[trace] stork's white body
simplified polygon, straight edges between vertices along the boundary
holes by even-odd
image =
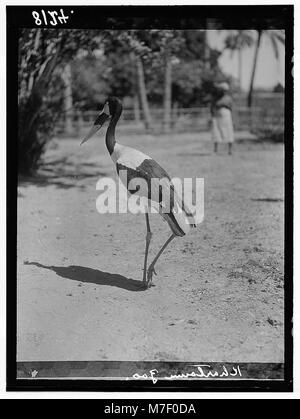
[[[187,208],[167,173],[157,162],[147,155],[135,149],[116,143],[111,157],[116,166],[118,174],[124,186],[128,189],[129,182],[135,179],[141,178],[146,181],[145,187],[140,187],[136,193],[141,197],[148,199],[148,206],[157,209],[160,214],[168,223],[173,233],[177,236],[182,236],[188,233],[191,227],[195,225],[194,218],[191,213]],[[163,197],[170,197],[170,203],[163,202]]]

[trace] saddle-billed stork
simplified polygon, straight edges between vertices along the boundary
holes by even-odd
[[[124,180],[120,174],[126,172],[126,177],[125,186],[130,193],[136,193],[140,196],[145,198],[145,191],[141,188],[133,191],[127,187],[131,180],[137,178],[146,180],[148,187],[147,191],[148,209],[146,205],[145,212],[147,233],[146,234],[146,243],[144,259],[143,280],[143,286],[147,288],[151,287],[153,274],[156,274],[155,265],[160,256],[174,238],[183,236],[188,233],[191,227],[195,227],[194,217],[187,208],[182,199],[176,191],[169,175],[155,160],[143,153],[135,149],[117,143],[115,139],[115,129],[122,112],[122,103],[117,97],[111,97],[107,99],[102,110],[90,130],[81,143],[82,144],[88,140],[101,128],[105,121],[111,118],[106,134],[106,146],[111,157],[116,167],[118,175],[124,184]],[[161,248],[147,270],[147,263],[149,247],[152,236],[149,220],[149,209],[152,203],[158,206],[160,214],[167,222],[172,232],[171,236],[167,240]],[[162,200],[166,195],[170,200],[169,204]],[[153,197],[158,197],[158,202],[153,202]]]

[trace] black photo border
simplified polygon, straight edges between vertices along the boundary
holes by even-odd
[[[6,6],[7,20],[7,384],[6,391],[152,391],[227,392],[293,392],[293,348],[292,327],[293,305],[293,120],[293,102],[294,96],[292,71],[293,67],[294,27],[294,9],[293,5],[275,6],[69,6]],[[62,8],[67,15],[72,10],[76,11],[63,28],[92,29],[195,29],[205,28],[209,19],[217,29],[282,29],[286,30],[285,83],[285,140],[284,151],[285,183],[284,221],[285,245],[284,265],[285,287],[284,299],[285,305],[285,319],[284,323],[285,337],[284,380],[257,380],[253,379],[239,380],[181,380],[169,382],[160,381],[154,385],[150,382],[142,381],[99,380],[79,379],[74,380],[62,379],[17,379],[16,345],[17,273],[16,265],[17,255],[17,195],[18,173],[17,151],[18,143],[18,103],[17,99],[18,93],[18,28],[34,27],[31,11],[40,9],[55,10]]]

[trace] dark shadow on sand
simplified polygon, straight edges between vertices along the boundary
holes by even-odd
[[[84,190],[86,186],[79,182],[90,178],[96,180],[100,177],[108,176],[108,174],[102,170],[96,163],[88,163],[76,164],[72,161],[68,161],[67,157],[62,158],[42,163],[39,169],[35,175],[29,176],[19,175],[18,181],[19,185],[25,187],[33,185],[39,187],[54,186],[61,189],[65,189],[76,188],[80,190]]]
[[[281,198],[251,198],[252,201],[261,202],[283,202],[283,199]]]
[[[216,154],[214,153],[198,152],[191,153],[185,152],[181,153],[177,153],[178,156],[190,156],[194,157],[205,156],[212,156]]]
[[[103,285],[112,286],[124,289],[130,291],[144,291],[143,282],[131,279],[118,274],[113,274],[94,269],[91,268],[73,265],[67,267],[57,266],[49,266],[43,265],[37,262],[31,262],[25,261],[24,264],[27,265],[32,265],[36,266],[40,268],[51,270],[56,273],[60,277],[76,281],[83,283],[90,283],[98,285]]]

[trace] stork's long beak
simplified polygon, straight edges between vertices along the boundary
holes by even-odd
[[[80,145],[81,145],[90,139],[96,132],[100,130],[100,129],[107,119],[109,119],[110,116],[106,113],[105,114],[104,109],[100,114],[96,120],[88,133],[85,137],[81,142]]]

